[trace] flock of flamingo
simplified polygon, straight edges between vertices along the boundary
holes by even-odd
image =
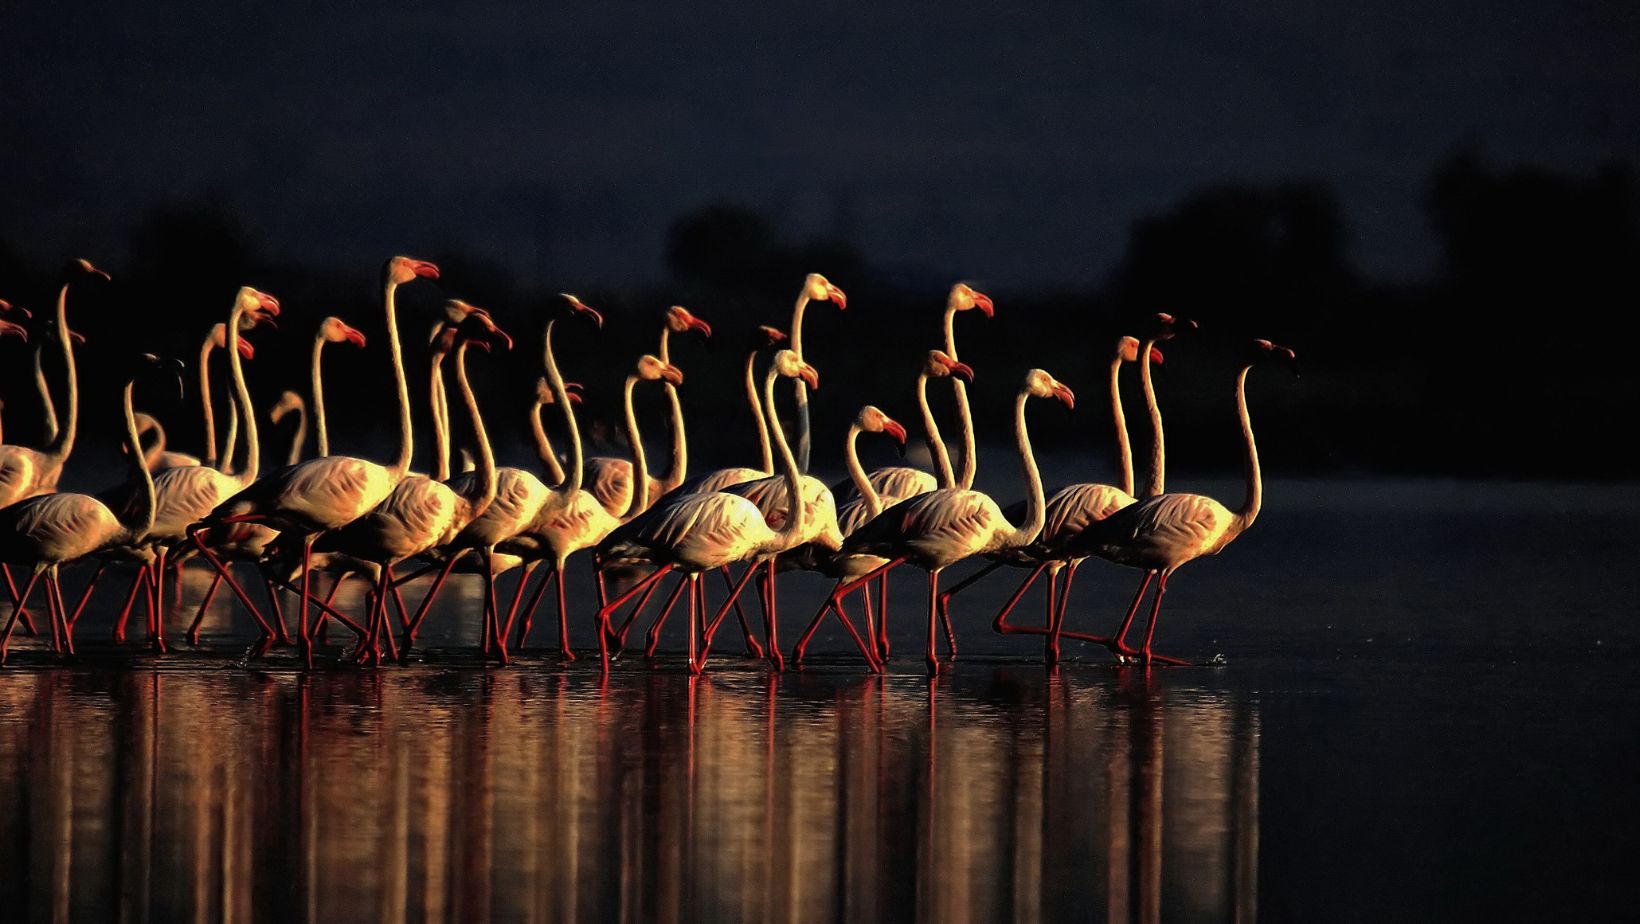
[[[1106,646],[1121,662],[1186,664],[1151,651],[1169,576],[1186,562],[1221,551],[1259,515],[1263,482],[1245,395],[1247,371],[1265,360],[1293,364],[1293,351],[1260,339],[1249,344],[1235,380],[1236,407],[1245,448],[1246,492],[1235,510],[1203,495],[1164,492],[1164,434],[1150,367],[1162,358],[1156,345],[1196,326],[1163,313],[1110,346],[1108,388],[1120,484],[1081,483],[1047,493],[1032,451],[1026,411],[1033,398],[1075,405],[1073,391],[1039,368],[1027,372],[1015,395],[1012,433],[1025,483],[1025,498],[1007,508],[973,487],[978,456],[966,389],[974,371],[956,358],[955,318],[967,311],[993,316],[992,300],[963,283],[952,287],[944,315],[943,348],[927,351],[916,377],[916,392],[935,472],[901,466],[865,471],[855,449],[860,433],[883,433],[904,447],[907,429],[872,405],[861,408],[843,442],[848,479],[829,486],[807,472],[810,444],[808,401],[821,379],[802,351],[803,312],[814,301],[846,306],[844,292],[817,273],[805,279],[787,331],[758,326],[745,352],[744,390],[762,448],[760,464],[689,476],[679,391],[684,375],[670,360],[669,338],[690,332],[711,336],[710,326],[679,306],[663,313],[658,354],[640,356],[624,381],[624,417],[630,458],[586,456],[576,411],[581,387],[563,380],[552,347],[559,320],[603,326],[600,314],[570,294],[552,301],[544,321],[544,372],[529,416],[542,468],[498,467],[467,369],[469,350],[510,349],[512,342],[485,310],[457,299],[447,301],[431,338],[427,396],[434,425],[434,473],[413,473],[412,401],[396,317],[396,290],[440,273],[430,262],[397,255],[382,270],[382,298],[399,422],[398,452],[389,464],[330,452],[320,365],[326,344],[366,345],[363,335],[337,318],[326,318],[313,338],[310,397],[285,392],[271,417],[300,416],[286,464],[266,473],[244,365],[255,353],[245,334],[279,314],[279,300],[248,286],[239,289],[225,320],[206,334],[197,369],[206,440],[202,458],[166,451],[163,426],[134,407],[135,384],[157,375],[181,389],[182,364],[143,355],[124,378],[122,402],[129,479],[95,495],[56,490],[75,443],[79,405],[74,334],[67,318],[71,290],[109,277],[84,259],[68,265],[51,314],[32,330],[34,371],[49,440],[42,449],[0,444],[0,559],[12,608],[0,639],[2,665],[16,625],[35,633],[29,604],[43,594],[54,652],[73,655],[75,625],[104,572],[128,564],[132,575],[113,633],[121,643],[134,608],[145,610],[148,645],[165,652],[165,582],[196,556],[212,577],[187,636],[197,646],[199,626],[219,586],[225,584],[260,631],[247,657],[258,658],[276,644],[296,644],[306,667],[332,622],[357,640],[344,657],[361,665],[407,659],[432,602],[458,565],[483,580],[481,646],[501,664],[526,644],[533,616],[550,584],[556,587],[559,655],[572,661],[564,583],[566,561],[579,550],[591,554],[597,600],[594,622],[602,668],[621,653],[630,631],[668,575],[678,578],[647,632],[646,655],[653,657],[662,624],[684,596],[690,673],[703,671],[718,628],[733,610],[748,654],[784,667],[778,632],[778,574],[791,569],[819,572],[837,581],[791,651],[796,663],[828,616],[836,616],[870,670],[880,673],[889,657],[887,577],[903,564],[924,570],[928,583],[926,662],[930,674],[940,671],[939,634],[955,658],[951,597],[1004,565],[1030,569],[992,624],[997,633],[1042,635],[1046,662],[1057,663],[1064,637]],[[1113,635],[1066,630],[1069,593],[1079,565],[1094,556],[1142,571],[1139,588]],[[667,473],[652,473],[634,411],[634,390],[659,382],[671,403],[673,445]],[[1138,491],[1119,387],[1122,366],[1136,363],[1153,434],[1148,481]],[[961,425],[961,468],[955,467],[926,400],[930,378],[950,380]],[[448,371],[473,432],[476,459],[452,476]],[[218,454],[209,362],[216,349],[224,353],[232,386],[224,450]],[[1010,611],[1045,570],[1048,588],[1044,625],[1010,623]],[[796,395],[798,450],[790,445],[775,402],[780,380],[789,380]],[[42,360],[59,355],[66,384],[65,417],[60,428]],[[0,334],[29,340],[31,313],[0,300]],[[371,583],[363,612],[347,613],[336,602],[337,589],[353,576]],[[59,585],[62,567],[83,563],[95,570],[72,606]],[[941,572],[976,555],[989,560],[979,572],[942,592]],[[560,411],[569,452],[553,450],[541,417],[550,405]],[[739,597],[755,579],[762,606],[762,639],[754,630]],[[1142,642],[1128,643],[1135,619],[1151,583],[1156,584]],[[401,586],[431,574],[420,604],[407,607]],[[727,593],[711,608],[702,579],[719,571]],[[509,604],[497,597],[497,577],[521,571]],[[287,591],[299,598],[292,641],[280,599]],[[265,594],[259,603],[233,571],[255,575]],[[310,413],[318,455],[303,460]],[[612,576],[624,588],[611,598],[604,582]]]

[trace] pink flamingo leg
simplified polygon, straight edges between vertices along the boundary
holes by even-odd
[[[44,568],[36,567],[31,573],[28,581],[18,599],[0,637],[0,666],[4,666],[8,657],[9,641],[20,615],[26,606],[27,602],[35,587],[44,572]]]
[[[212,580],[200,604],[195,617],[185,634],[189,645],[196,647],[199,643],[199,634],[201,625],[205,618],[209,607],[222,581],[221,574],[213,574]]]
[[[704,593],[699,581],[699,575],[689,575],[687,579],[689,584],[688,649],[688,670],[691,675],[699,675],[704,666],[698,654],[705,620],[704,607]]]
[[[1135,617],[1144,595],[1155,575],[1154,571],[1146,571],[1141,583],[1123,620],[1108,646],[1113,653],[1117,655],[1119,660],[1124,660],[1129,656],[1136,653],[1133,649],[1126,647],[1125,638]]]
[[[637,583],[619,596],[600,607],[595,618],[599,632],[601,669],[607,673],[609,656],[608,647],[610,631],[610,614],[639,593],[651,587],[674,567],[669,563],[660,566],[650,575]]]
[[[890,644],[888,632],[888,592],[887,575],[885,574],[878,581],[879,604],[878,611],[879,629],[880,635],[878,641],[878,662],[886,663],[890,655]]]
[[[654,658],[661,630],[671,613],[676,602],[687,588],[687,579],[679,578],[665,603],[659,616],[653,621],[646,634],[645,658]],[[634,608],[631,618],[636,619],[645,600],[641,599],[638,606]]]
[[[168,564],[168,550],[162,549],[156,562],[153,566],[154,579],[152,583],[154,604],[153,609],[151,643],[155,651],[161,654],[169,653],[164,633],[164,579]]]
[[[407,656],[421,624],[428,614],[433,601],[461,557],[457,555],[448,560],[418,606],[417,610],[405,635],[404,644],[400,647],[403,654]]]
[[[57,568],[53,567],[48,575],[47,589],[58,621],[63,641],[63,649],[65,654],[71,657],[76,654],[73,639],[72,630],[67,621],[67,613],[60,587],[60,583]]]
[[[927,638],[925,654],[925,662],[930,676],[936,676],[940,670],[940,664],[937,653],[936,642],[938,623],[938,613],[939,593],[938,589],[939,571],[935,569],[928,572],[929,588],[929,608]]]
[[[98,581],[107,567],[107,562],[99,562],[91,578],[85,586],[69,620],[69,626],[75,627],[96,586]]]
[[[15,609],[19,602],[19,597],[16,585],[8,565],[0,565],[0,574],[3,574],[10,599]],[[26,635],[30,637],[36,637],[36,630],[31,617],[25,608],[20,614]]]
[[[784,658],[779,647],[778,636],[778,603],[776,559],[771,557],[767,564],[767,571],[765,595],[765,635],[768,641],[768,655],[774,670],[779,673],[784,670]]]
[[[558,576],[556,583],[556,592],[559,617],[560,643],[560,658],[568,663],[577,659],[570,645],[568,629],[565,583],[561,573],[561,565],[555,565],[553,573]]]
[[[1156,654],[1152,652],[1151,646],[1168,580],[1168,573],[1160,573],[1157,590],[1154,596],[1144,643],[1138,655],[1142,663],[1148,666],[1152,662],[1175,666],[1191,666],[1191,662],[1176,658]]]
[[[492,634],[492,642],[498,662],[503,666],[508,665],[510,661],[501,627],[495,587],[493,565],[493,556],[487,556],[484,569],[483,579],[486,602],[489,612],[489,627]]]
[[[620,629],[612,634],[612,639],[615,643],[617,656],[623,649],[630,631],[658,587],[659,583],[650,585],[638,601],[622,624]],[[682,591],[682,581],[675,583],[673,593],[668,601],[667,609],[671,608],[672,602]],[[600,583],[600,593],[602,598],[602,587]]]
[[[261,630],[261,636],[247,654],[252,658],[258,657],[265,652],[273,637],[272,629],[245,591],[233,577],[218,557],[205,545],[202,530],[196,526],[189,526],[188,534],[198,551],[226,582],[244,607],[250,612]],[[242,517],[227,517],[219,525],[225,525],[235,522],[253,522],[266,519],[257,515],[246,515]],[[305,620],[305,607],[302,614]]]
[[[740,579],[730,588],[729,595],[720,606],[712,619],[703,625],[703,648],[700,659],[703,666],[708,656],[717,631],[730,609],[751,579],[759,573],[759,567],[755,565],[747,568]],[[703,588],[701,608],[704,614],[704,590]]]
[[[746,656],[753,658],[762,658],[765,652],[753,633],[746,613],[736,594],[732,594],[734,582],[729,567],[725,565],[719,569],[719,573],[725,585],[725,589],[731,593],[734,609],[743,634]]]
[[[139,567],[134,577],[126,598],[114,626],[112,636],[115,644],[123,644],[125,639],[127,622],[138,595],[146,586],[149,580],[149,566],[145,564]]]
[[[311,568],[311,556],[314,537],[303,537],[303,561],[300,596],[302,603],[298,620],[298,633],[300,653],[306,669],[311,670],[313,666],[313,645],[312,634],[307,617],[307,604],[310,594]],[[280,618],[280,635],[284,634],[283,618]],[[275,592],[270,587],[270,595]]]
[[[534,613],[544,595],[548,583],[558,579],[555,571],[549,571],[537,584],[528,601],[521,611],[522,616],[513,647],[515,651],[523,652],[533,620]],[[524,566],[522,581],[527,582],[539,563],[532,562]],[[510,634],[512,617],[509,617],[509,624],[507,628]]]
[[[510,636],[531,575],[534,571],[533,562],[523,566],[520,573],[502,630],[501,634],[504,638]],[[511,651],[518,651],[518,647],[514,645]]]

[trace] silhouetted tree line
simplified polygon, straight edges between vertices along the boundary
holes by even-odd
[[[1441,164],[1430,179],[1425,207],[1442,252],[1438,273],[1412,285],[1367,279],[1347,258],[1349,227],[1327,183],[1225,184],[1198,191],[1164,212],[1135,222],[1125,254],[1103,285],[1087,291],[1013,291],[970,280],[997,299],[996,319],[960,318],[959,351],[979,372],[972,394],[983,440],[1004,441],[1012,392],[1022,369],[1041,365],[1079,389],[1076,417],[1044,414],[1032,423],[1040,445],[1109,455],[1102,369],[1117,334],[1140,331],[1157,309],[1200,321],[1200,334],[1168,344],[1160,382],[1171,455],[1188,469],[1235,467],[1238,459],[1231,399],[1233,343],[1261,335],[1295,347],[1305,376],[1295,385],[1262,375],[1251,385],[1262,451],[1277,472],[1435,472],[1462,475],[1633,476],[1633,454],[1618,445],[1619,421],[1632,420],[1637,384],[1630,344],[1640,242],[1635,175],[1625,164],[1574,177],[1532,168],[1500,170],[1465,152]],[[814,305],[805,329],[805,352],[822,370],[822,390],[814,405],[819,468],[837,470],[841,434],[860,403],[875,403],[916,427],[912,385],[922,351],[940,345],[945,282],[913,287],[869,263],[847,240],[793,240],[755,210],[724,202],[683,215],[669,229],[666,285],[576,291],[609,318],[603,333],[561,324],[557,352],[567,377],[589,386],[584,424],[597,449],[619,452],[619,384],[638,351],[654,351],[660,312],[672,302],[688,306],[717,329],[711,344],[675,339],[674,359],[685,368],[693,465],[742,461],[756,449],[740,387],[746,333],[756,323],[785,327],[803,275],[818,269],[849,292],[849,309]],[[118,405],[104,371],[121,354],[141,348],[193,360],[207,328],[225,317],[235,287],[247,281],[282,298],[279,329],[251,333],[258,352],[247,373],[264,408],[286,387],[305,393],[312,332],[322,316],[337,313],[372,339],[363,356],[346,345],[326,348],[333,443],[340,451],[382,452],[394,432],[377,279],[364,269],[282,265],[266,259],[254,232],[209,200],[158,206],[130,233],[128,266],[113,266],[115,285],[77,295],[71,321],[91,337],[80,353],[87,455],[108,450]],[[401,322],[422,448],[432,445],[424,403],[427,340],[439,302],[450,294],[490,308],[517,340],[514,357],[473,359],[489,427],[504,461],[529,458],[524,413],[540,368],[541,310],[556,290],[528,287],[504,266],[460,251],[423,254],[445,270],[440,286],[412,285],[401,292]],[[0,342],[7,441],[32,441],[39,425],[23,346]],[[56,267],[28,265],[0,239],[0,295],[49,315]],[[199,451],[198,408],[191,384],[186,404],[159,394],[138,399],[167,422],[174,447]],[[651,392],[639,408],[655,453],[665,446],[663,403]],[[269,461],[282,457],[289,435],[262,422]],[[464,414],[452,414],[458,444],[471,442]],[[1143,440],[1144,420],[1134,399],[1129,420]],[[936,410],[950,416],[946,389],[936,388]]]

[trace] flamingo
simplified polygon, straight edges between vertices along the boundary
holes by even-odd
[[[323,456],[280,471],[253,484],[218,506],[209,516],[189,527],[190,535],[217,573],[222,575],[239,600],[254,616],[264,632],[252,654],[264,652],[272,639],[268,625],[242,588],[228,575],[225,566],[206,549],[202,532],[240,522],[256,522],[300,536],[304,547],[300,616],[304,630],[307,624],[311,549],[313,541],[327,530],[340,527],[376,508],[405,476],[409,468],[413,437],[409,398],[396,319],[396,290],[418,278],[438,278],[438,267],[426,261],[396,255],[385,263],[383,271],[383,303],[399,410],[400,438],[398,458],[389,466],[347,456]]]
[[[1037,541],[1024,548],[1006,550],[994,556],[992,563],[940,595],[941,613],[949,613],[950,599],[1003,565],[1032,568],[993,621],[993,629],[1000,634],[1040,634],[1048,636],[1043,654],[1047,664],[1057,663],[1059,655],[1055,627],[1068,601],[1070,585],[1083,558],[1066,559],[1060,552],[1084,528],[1135,502],[1132,456],[1119,389],[1119,374],[1122,363],[1140,360],[1140,372],[1147,408],[1151,414],[1153,432],[1161,432],[1160,414],[1150,373],[1151,362],[1162,362],[1155,343],[1173,338],[1177,322],[1170,314],[1158,313],[1156,331],[1142,343],[1133,337],[1119,338],[1109,366],[1108,377],[1120,486],[1092,483],[1075,484],[1058,490],[1047,501],[1045,526]],[[1049,575],[1046,624],[1040,627],[1018,626],[1007,622],[1008,614],[1044,569]],[[1161,492],[1163,469],[1153,462],[1150,482],[1144,497]],[[1005,511],[1011,517],[1022,515],[1022,501]],[[1079,632],[1070,637],[1099,642],[1106,640]],[[1059,585],[1059,573],[1069,565],[1063,590]],[[1185,321],[1180,326],[1194,328],[1194,322]]]
[[[947,306],[943,319],[944,323],[945,351],[952,360],[958,360],[954,331],[954,319],[958,312],[978,309],[988,319],[994,317],[994,305],[989,297],[960,282],[953,286],[948,295]],[[960,486],[965,489],[971,489],[977,473],[977,450],[971,412],[964,381],[959,377],[952,377],[951,381],[963,439],[964,454]]]
[[[638,503],[638,495],[634,490],[632,461],[624,458],[608,457],[592,457],[586,460],[591,490],[608,512],[617,517],[630,517],[647,509]],[[674,386],[667,382],[668,398],[671,406],[672,452],[669,472],[662,478],[650,477],[646,498],[651,502],[676,488],[684,481],[687,471],[687,445],[681,402]],[[711,337],[712,327],[680,306],[670,306],[663,316],[658,357],[660,362],[670,365],[669,339],[671,334],[695,331],[707,338]]]
[[[143,451],[144,460],[151,473],[155,474],[170,468],[202,464],[197,457],[184,453],[167,450],[168,439],[164,427],[158,419],[148,413],[138,412],[135,416],[140,440],[151,437]]]
[[[385,621],[385,610],[393,579],[393,567],[400,562],[451,542],[463,529],[484,513],[496,496],[497,486],[494,458],[477,402],[466,375],[465,358],[468,345],[493,334],[495,342],[510,346],[511,341],[483,315],[474,315],[472,321],[450,329],[444,336],[454,343],[457,383],[472,422],[478,446],[479,464],[475,479],[459,489],[424,476],[403,477],[383,501],[366,514],[338,528],[327,531],[304,552],[304,568],[310,553],[338,553],[371,563],[380,568],[368,638],[362,642],[360,651],[379,661],[379,650],[374,646]],[[486,606],[493,643],[500,644],[494,612],[493,582],[486,587]],[[311,667],[311,639],[308,625],[298,627],[305,659]]]
[[[786,340],[784,332],[768,325],[759,325],[750,339],[744,370],[744,385],[748,403],[759,437],[762,465],[756,469],[742,466],[722,468],[711,472],[686,487],[696,493],[708,493],[723,490],[731,486],[771,476],[774,472],[773,450],[756,384],[754,370],[756,357],[764,351]]]
[[[831,301],[841,310],[846,309],[846,294],[818,273],[810,273],[806,278],[799,296],[795,303],[790,328],[790,348],[795,353],[798,360],[802,360],[802,324],[805,311],[810,301]],[[799,428],[798,466],[801,471],[808,472],[811,446],[810,418],[806,383],[800,380],[794,383],[797,404]]]
[[[66,426],[43,450],[14,445],[0,445],[0,509],[27,498],[55,490],[65,463],[73,448],[77,434],[78,412],[78,380],[74,361],[73,336],[58,336],[58,341],[66,371],[68,404]],[[65,318],[68,289],[76,282],[94,277],[108,281],[109,275],[83,259],[78,259],[70,263],[63,274],[57,297],[55,322],[57,331],[70,331]]]
[[[837,607],[842,597],[907,561],[924,569],[929,574],[929,610],[926,661],[930,674],[937,674],[941,666],[935,649],[939,574],[945,567],[974,555],[981,555],[1030,544],[1041,530],[1045,517],[1045,503],[1040,475],[1029,441],[1025,413],[1027,399],[1053,397],[1074,409],[1074,392],[1040,368],[1028,371],[1015,402],[1015,439],[1028,487],[1026,521],[1016,527],[989,496],[970,489],[946,488],[912,498],[892,506],[855,531],[843,542],[842,553],[876,555],[890,559],[874,570],[834,589],[823,607]]]
[[[565,560],[573,551],[593,545],[619,523],[593,495],[582,490],[582,446],[572,407],[575,402],[559,374],[553,351],[553,331],[560,317],[578,317],[602,328],[602,316],[575,296],[563,293],[559,313],[547,322],[543,336],[543,355],[548,391],[538,394],[537,407],[550,401],[563,406],[571,440],[571,472],[567,480],[560,478],[558,487],[550,488],[532,473],[516,468],[501,468],[495,500],[483,514],[473,520],[442,550],[448,561],[418,611],[417,621],[426,613],[427,601],[436,593],[456,562],[469,551],[482,551],[483,559],[478,565],[490,594],[496,576],[528,562],[505,625],[493,630],[489,642],[497,647],[497,656],[504,664],[507,659],[505,640],[520,596],[538,561],[550,555],[555,567],[542,581],[532,608],[550,579],[559,583],[561,655],[567,660],[575,660],[568,644],[562,571]],[[532,413],[532,422],[538,432],[543,457],[556,459],[545,439],[538,413]],[[416,621],[405,632],[400,659],[407,657]],[[450,483],[459,490],[472,483],[476,475],[463,474]],[[499,620],[499,612],[490,596],[485,597],[490,620]],[[527,610],[518,643],[519,648],[527,635],[529,615]]]
[[[281,393],[277,401],[269,410],[269,418],[271,423],[278,426],[287,416],[295,414],[296,424],[285,465],[295,465],[301,460],[308,430],[308,419],[306,403],[300,394],[294,391],[286,390]]]
[[[30,565],[31,575],[0,637],[0,665],[4,665],[11,633],[36,584],[44,576],[56,650],[73,655],[72,635],[58,580],[60,566],[116,548],[139,544],[154,520],[153,484],[140,451],[133,409],[133,390],[136,379],[147,372],[164,371],[175,379],[180,395],[182,366],[174,361],[165,363],[145,353],[138,370],[127,379],[123,392],[126,446],[135,479],[144,486],[144,502],[119,514],[91,495],[64,492],[38,495],[0,510],[0,562]],[[74,427],[74,403],[70,404],[69,430]]]
[[[601,667],[607,672],[610,614],[637,593],[644,591],[673,569],[689,576],[689,671],[699,673],[703,663],[697,656],[697,643],[705,626],[704,597],[699,582],[700,573],[743,561],[753,562],[747,576],[760,564],[793,545],[805,530],[805,504],[792,504],[788,520],[778,529],[770,528],[763,513],[753,502],[733,493],[693,494],[679,503],[639,517],[613,531],[598,547],[599,561],[624,560],[647,561],[657,567],[653,573],[598,610]],[[775,421],[773,391],[776,377],[802,377],[811,388],[818,388],[818,373],[789,349],[778,352],[765,379],[764,396],[765,412],[771,422]],[[788,497],[803,497],[803,486],[792,452],[781,428],[774,426],[772,432],[782,460]]]
[[[44,436],[47,443],[56,439],[60,431],[58,416],[44,371],[44,356],[48,340],[54,340],[57,336],[55,325],[48,320],[42,327],[48,336],[40,338],[36,343],[32,352],[33,370],[36,387],[40,400],[44,417]],[[76,346],[83,346],[86,340],[77,330],[69,332]],[[26,309],[19,309],[27,317]]]
[[[362,350],[366,345],[366,336],[333,315],[323,319],[314,338],[311,362],[311,389],[317,456],[322,457],[330,455],[322,378],[321,358],[324,347],[327,343],[350,343]]]
[[[1235,401],[1245,449],[1245,489],[1243,503],[1233,512],[1214,499],[1195,494],[1168,493],[1146,498],[1085,529],[1067,550],[1068,554],[1091,554],[1143,571],[1142,582],[1115,636],[1107,644],[1120,660],[1184,665],[1189,662],[1154,654],[1151,646],[1169,578],[1179,567],[1203,556],[1218,554],[1255,522],[1262,505],[1262,481],[1258,454],[1246,401],[1246,378],[1252,366],[1268,361],[1280,361],[1296,371],[1296,353],[1266,340],[1255,340],[1236,375]],[[1130,648],[1124,641],[1152,579],[1157,582],[1143,644],[1139,649]]]

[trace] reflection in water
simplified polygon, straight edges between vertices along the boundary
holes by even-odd
[[[1039,667],[967,668],[930,686],[922,678],[739,674],[617,674],[601,689],[592,673],[412,669],[289,676],[210,670],[197,664],[118,672],[8,671],[0,695],[0,903],[30,919],[223,920],[859,920],[1252,919],[1256,914],[1259,723],[1252,703],[1170,678],[1102,671],[1045,676]]]

